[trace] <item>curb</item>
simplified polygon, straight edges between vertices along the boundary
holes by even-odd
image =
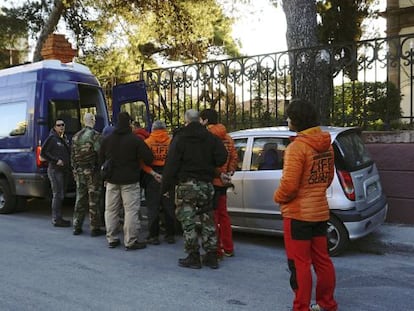
[[[378,254],[390,253],[409,254],[414,253],[414,227],[412,226],[395,224],[383,224],[378,230],[363,238],[352,242],[353,246],[354,247],[363,252],[368,252]]]
[[[359,241],[355,241],[356,246],[360,251],[372,253],[377,254],[395,253],[404,254],[410,254],[414,253],[414,245],[412,244],[396,242],[386,241],[381,241],[370,239],[369,241],[368,238],[365,242]]]

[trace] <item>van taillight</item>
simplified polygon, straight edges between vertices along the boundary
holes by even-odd
[[[37,146],[36,151],[36,163],[37,167],[47,167],[47,163],[46,161],[42,161],[41,158],[40,154],[41,152],[41,146]]]
[[[352,178],[349,172],[341,170],[337,170],[337,172],[341,185],[346,196],[349,200],[354,201],[355,201],[355,189],[353,183]]]

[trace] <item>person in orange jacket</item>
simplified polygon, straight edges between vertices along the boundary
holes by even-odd
[[[132,124],[133,129],[133,133],[139,138],[143,140],[147,139],[150,135],[147,130],[142,127],[138,121],[133,121]]]
[[[175,243],[175,233],[174,194],[172,193],[168,196],[163,196],[160,192],[162,173],[171,140],[164,122],[159,120],[155,120],[152,126],[152,131],[147,139],[145,139],[145,143],[149,146],[154,156],[154,160],[150,166],[142,165],[143,172],[148,173],[145,184],[145,195],[148,214],[148,226],[149,234],[147,238],[147,244],[157,245],[160,244],[159,236],[160,230],[160,211],[163,210],[166,230],[165,240],[170,244]]]
[[[231,221],[227,209],[227,189],[231,184],[231,177],[236,169],[238,164],[238,158],[233,139],[228,134],[226,128],[223,124],[218,123],[218,113],[212,109],[205,109],[200,113],[201,123],[206,126],[211,133],[221,139],[226,148],[228,155],[226,163],[217,169],[217,175],[213,180],[213,184],[215,191],[215,202],[216,206],[214,212],[214,216],[218,240],[218,246],[217,251],[218,258],[223,258],[223,256],[230,257],[234,256],[234,245],[232,235]]]
[[[329,133],[322,131],[319,125],[319,117],[314,105],[305,100],[297,99],[291,101],[286,111],[289,129],[298,133],[286,149],[284,157],[283,174],[279,186],[274,194],[274,201],[280,204],[283,221],[285,249],[291,274],[290,284],[295,294],[292,311],[318,310],[337,311],[337,303],[334,298],[335,280],[335,270],[328,253],[327,238],[327,222],[329,218],[329,208],[326,196],[326,190],[330,185],[334,176],[334,154]],[[317,277],[316,288],[316,304],[310,306],[312,291],[312,278],[311,265],[313,266]]]

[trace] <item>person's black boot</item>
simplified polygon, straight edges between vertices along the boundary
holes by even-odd
[[[207,266],[213,269],[217,269],[219,267],[218,262],[217,255],[215,251],[213,252],[207,252],[203,257],[203,265]]]
[[[90,233],[91,237],[95,237],[105,235],[106,233],[105,231],[100,229],[101,228],[96,228],[98,229],[92,229]]]
[[[74,228],[73,233],[73,235],[79,235],[83,233],[83,232],[82,228]]]
[[[198,252],[192,252],[185,258],[180,258],[178,261],[179,266],[189,268],[195,269],[199,269],[201,268],[200,253]]]
[[[71,222],[68,220],[62,219],[64,218],[60,218],[56,219],[56,220],[52,222],[55,227],[69,227],[71,226]]]

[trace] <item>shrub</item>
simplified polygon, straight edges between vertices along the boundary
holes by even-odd
[[[392,82],[362,82],[354,81],[335,87],[335,91],[331,122],[333,125],[348,126],[358,126],[364,129],[377,130],[389,130],[394,123],[401,118],[401,113],[400,102],[402,97],[397,87]]]

